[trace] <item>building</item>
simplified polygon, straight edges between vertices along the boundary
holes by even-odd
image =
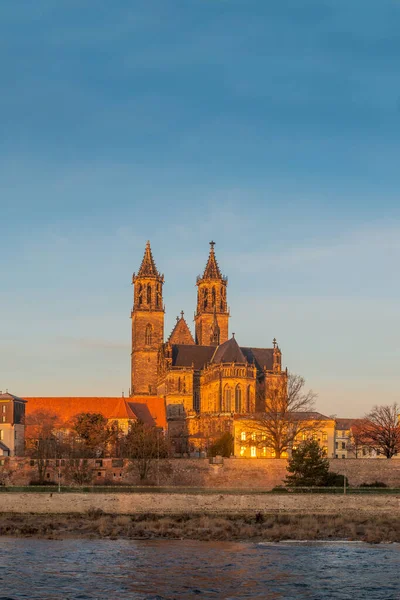
[[[0,392],[0,456],[22,456],[24,452],[25,428],[24,424],[25,420],[25,410],[26,400],[7,392],[5,393]]]
[[[127,433],[130,423],[138,420],[166,431],[166,414],[162,398],[150,397],[133,399],[121,397],[26,397],[26,414],[28,426],[33,418],[49,415],[50,418],[54,417],[58,427],[67,429],[74,417],[82,412],[93,413],[100,413],[110,422],[117,423],[122,432]]]
[[[309,439],[312,439],[318,442],[325,455],[330,458],[334,457],[335,431],[335,419],[325,416],[318,412],[298,412],[290,413],[286,416],[285,421],[281,426],[283,430],[285,425],[293,431],[297,430],[292,447],[294,449],[302,442]],[[235,456],[245,458],[277,458],[275,450],[268,445],[266,441],[267,437],[259,423],[263,416],[255,414],[250,417],[237,417],[234,421],[234,452]],[[282,452],[278,458],[287,458],[290,453],[290,449]]]
[[[197,302],[194,319],[195,330],[193,335],[182,313],[169,337],[164,341],[164,320],[165,310],[163,300],[164,275],[160,274],[156,266],[148,241],[138,273],[133,274],[132,281],[134,288],[132,312],[131,397],[151,395],[155,393],[165,401],[170,436],[180,448],[199,448],[226,430],[232,431],[232,415],[250,415],[263,410],[268,395],[286,388],[287,371],[282,370],[282,355],[275,338],[272,348],[241,347],[233,335],[228,334],[230,314],[227,298],[228,278],[221,273],[215,254],[214,242],[210,243],[209,255],[203,274],[197,277]]]

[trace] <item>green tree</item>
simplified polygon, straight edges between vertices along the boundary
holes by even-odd
[[[292,487],[325,486],[331,484],[332,479],[332,475],[329,471],[329,463],[318,443],[313,440],[308,440],[300,444],[298,448],[293,450],[291,459],[288,462],[287,470],[289,474],[286,477],[285,482],[287,486]]]
[[[228,432],[226,432],[209,447],[208,451],[208,455],[211,457],[219,456],[228,457],[228,458],[233,454],[234,450],[234,439],[232,435]]]

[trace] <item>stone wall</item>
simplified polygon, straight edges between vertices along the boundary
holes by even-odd
[[[383,496],[375,495],[361,496],[316,494],[308,495],[276,494],[254,494],[250,495],[240,494],[153,494],[149,493],[131,494],[122,493],[118,494],[104,493],[96,494],[72,493],[65,494],[51,493],[0,493],[0,510],[4,513],[24,513],[49,514],[85,513],[90,509],[97,509],[109,514],[129,514],[152,513],[164,514],[197,513],[253,513],[257,512],[274,513],[330,514],[358,514],[362,513],[374,515],[388,513],[392,514],[400,509],[400,498],[393,496]]]
[[[219,489],[252,490],[257,489],[268,490],[283,483],[286,473],[287,459],[232,459],[224,459],[223,464],[210,464],[209,459],[174,459],[154,461],[147,484],[166,486],[201,487]],[[381,481],[392,487],[400,487],[400,460],[372,459],[330,459],[331,470],[346,475],[351,486]],[[89,466],[92,472],[92,484],[128,484],[137,485],[142,483],[137,470],[130,462],[117,459],[103,459],[102,461],[88,460]],[[10,463],[13,473],[10,483],[14,485],[27,485],[32,480],[37,479],[37,468],[28,458],[11,458]],[[58,472],[60,467],[62,484],[69,484],[67,467],[52,459],[49,463],[47,480],[58,481]]]

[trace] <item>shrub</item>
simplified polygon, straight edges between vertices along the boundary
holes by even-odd
[[[384,482],[378,481],[376,481],[372,483],[363,483],[358,487],[365,488],[386,488],[388,487]]]

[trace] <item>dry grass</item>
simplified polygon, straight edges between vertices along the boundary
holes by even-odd
[[[96,538],[155,539],[160,538],[171,539],[222,540],[274,541],[289,539],[306,540],[327,540],[331,539],[358,540],[374,543],[383,541],[400,542],[400,518],[394,515],[377,515],[373,516],[357,515],[301,515],[257,513],[253,514],[205,515],[187,514],[163,516],[159,515],[110,515],[91,510],[85,515],[68,514],[64,515],[0,514],[0,535],[57,539],[71,537]]]

